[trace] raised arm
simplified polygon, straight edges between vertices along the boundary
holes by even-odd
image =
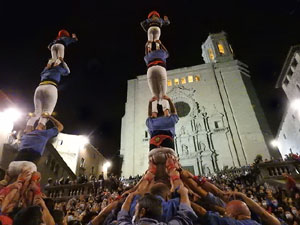
[[[157,99],[157,97],[153,97],[149,100],[148,109],[148,117],[152,117],[152,102],[156,101]]]
[[[63,58],[61,57],[59,57],[59,58],[62,63],[62,67],[66,69],[66,72],[61,75],[66,76],[70,74],[70,70],[68,66],[65,62]]]
[[[147,24],[147,20],[145,20],[140,23],[140,24],[144,31],[147,32],[146,28]]]
[[[177,112],[175,106],[172,101],[170,97],[169,99],[169,97],[165,95],[164,97],[163,95],[163,99],[169,100],[168,101],[170,106],[170,110],[171,114],[177,114]]]
[[[64,128],[63,124],[52,116],[48,114],[43,113],[42,116],[43,117],[48,118],[58,130],[60,133]]]
[[[92,225],[99,225],[103,223],[105,219],[109,214],[112,210],[116,208],[119,202],[120,201],[115,201],[111,203],[103,209],[101,211],[91,222]]]

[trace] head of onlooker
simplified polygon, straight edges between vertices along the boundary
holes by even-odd
[[[39,225],[43,223],[42,216],[41,208],[38,206],[30,206],[30,207],[22,209],[15,215],[13,225]]]
[[[54,209],[55,205],[55,204],[54,200],[51,198],[45,198],[43,199],[44,201],[46,206],[50,212],[51,214]]]
[[[67,225],[67,224],[64,218],[64,212],[60,210],[53,210],[53,212],[51,214],[54,220],[56,225]]]
[[[92,220],[99,214],[95,212],[89,212],[87,213],[83,216],[83,217],[81,221],[83,225],[87,224]]]
[[[77,220],[72,220],[68,222],[67,225],[82,225],[81,221]]]
[[[225,209],[225,214],[229,217],[233,218],[237,220],[240,220],[251,219],[251,213],[247,205],[243,202],[239,200],[231,200],[227,205]]]
[[[135,220],[138,221],[143,218],[148,218],[158,220],[160,220],[162,213],[162,207],[161,200],[155,197],[155,195],[148,193],[146,193],[143,197],[139,199],[135,209]]]

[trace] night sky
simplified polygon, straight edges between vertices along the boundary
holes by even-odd
[[[90,135],[91,142],[107,157],[111,158],[118,154],[120,142],[121,119],[124,114],[127,88],[127,80],[146,73],[146,67],[143,60],[145,43],[147,38],[139,23],[146,18],[150,11],[157,10],[162,16],[167,15],[171,22],[170,26],[162,28],[161,39],[171,54],[167,64],[168,69],[172,69],[204,63],[201,54],[201,45],[210,33],[215,33],[224,30],[228,35],[236,58],[248,65],[251,73],[253,83],[266,115],[273,133],[275,135],[285,107],[285,97],[282,90],[275,89],[275,84],[286,56],[291,45],[300,44],[300,0],[282,1],[257,1],[253,0],[235,1],[169,1],[165,0],[155,1],[108,1],[86,0],[84,1],[41,1],[37,2],[23,1],[9,1],[1,2],[0,13],[1,25],[0,86],[24,112],[33,111],[33,93],[39,82],[40,74],[50,55],[47,45],[56,37],[58,30],[63,28],[78,35],[79,42],[68,47],[65,52],[65,59],[71,70],[70,76],[62,80],[59,90],[59,99],[56,107],[57,117],[65,126],[65,133]]]

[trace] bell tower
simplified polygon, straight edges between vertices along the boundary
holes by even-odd
[[[222,32],[214,34],[210,34],[207,39],[202,45],[202,56],[206,64],[207,63],[214,63],[230,61],[234,59],[234,57],[232,49],[230,45],[227,40],[227,35],[223,30]]]

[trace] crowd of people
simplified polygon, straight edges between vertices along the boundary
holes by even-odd
[[[0,192],[1,213],[0,220],[2,224],[42,224],[50,225],[59,224],[63,225],[86,224],[92,225],[109,224],[239,224],[289,224],[293,225],[300,224],[300,190],[296,189],[283,188],[265,183],[259,183],[254,179],[250,179],[252,171],[247,174],[233,177],[226,176],[224,172],[208,177],[195,176],[189,172],[182,169],[173,156],[169,155],[166,161],[166,171],[168,175],[169,183],[157,179],[157,175],[153,165],[135,185],[127,185],[119,179],[118,186],[100,187],[95,193],[87,195],[79,195],[68,198],[51,198],[40,192],[38,184],[40,177],[38,172],[32,174],[29,183],[24,182],[30,175],[26,171],[21,173],[16,181],[6,186],[2,185]],[[97,179],[90,182],[98,182]]]

